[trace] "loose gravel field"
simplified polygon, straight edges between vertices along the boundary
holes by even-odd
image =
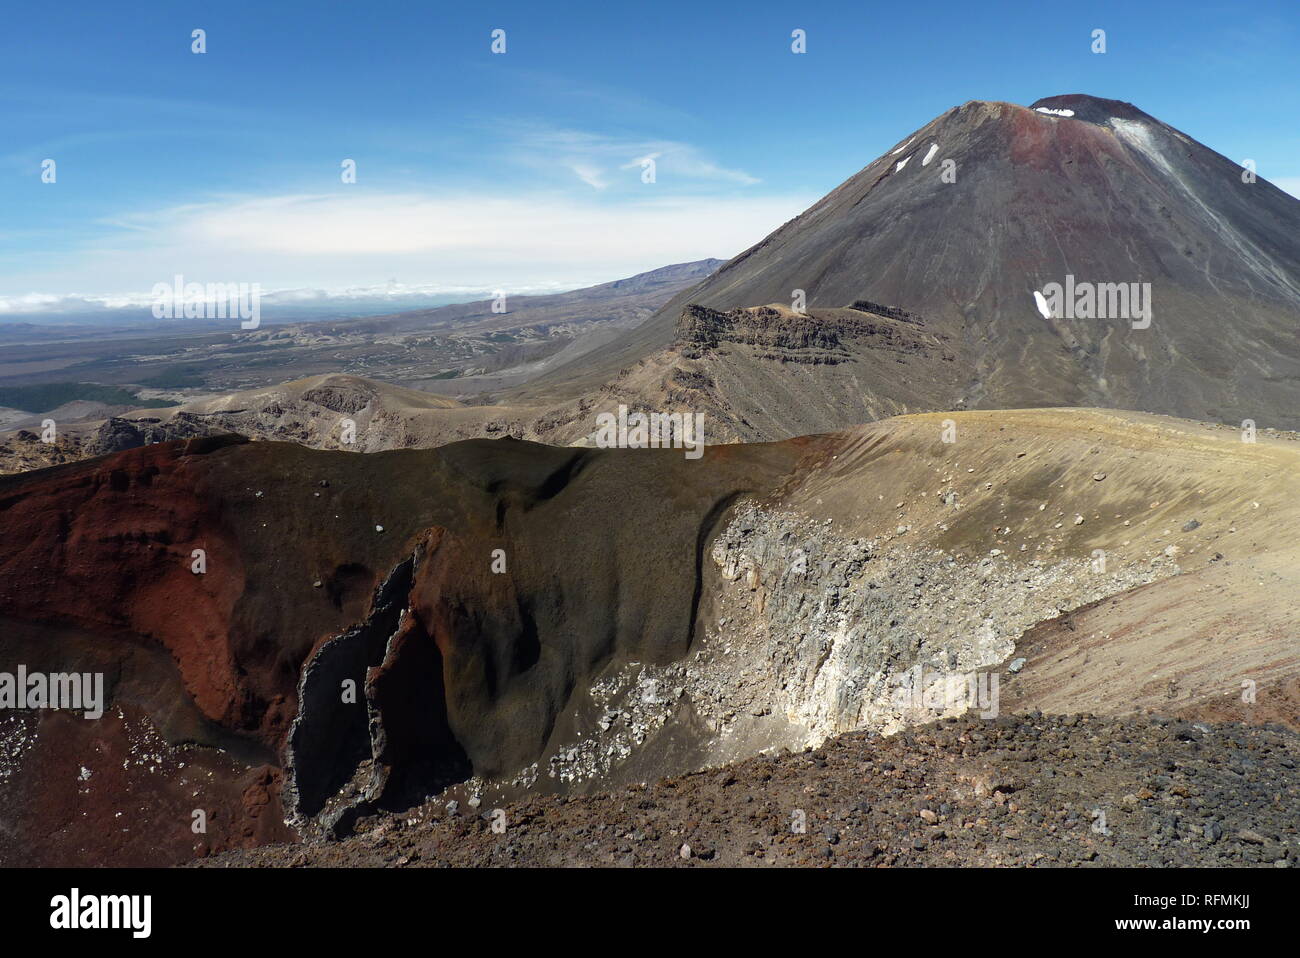
[[[268,847],[221,855],[196,864],[210,866],[500,866],[701,867],[842,865],[847,866],[1294,866],[1300,863],[1300,837],[1292,810],[1300,794],[1300,736],[1282,727],[1192,723],[1158,718],[1123,720],[1033,714],[945,721],[889,737],[860,733],[841,735],[817,750],[761,756],[724,767],[589,797],[535,797],[498,810],[430,803],[409,812],[360,820],[357,833],[343,840]]]

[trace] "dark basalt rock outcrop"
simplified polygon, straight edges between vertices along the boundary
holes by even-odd
[[[925,326],[924,322],[918,314],[899,307],[887,306],[860,299],[854,301],[849,308],[860,311],[877,315],[920,326]]]
[[[725,312],[691,304],[684,309],[678,322],[678,341],[715,348],[721,341],[788,349],[834,349],[840,345],[842,328],[818,322],[807,316],[787,315],[774,308],[737,309]]]
[[[343,414],[356,413],[371,403],[375,397],[363,391],[342,389],[331,387],[323,387],[305,391],[302,395],[303,400],[315,403],[329,410]]]
[[[99,428],[88,444],[87,452],[92,456],[104,455],[177,439],[187,439],[205,436],[230,434],[230,431],[203,421],[201,417],[187,412],[178,412],[171,419],[164,421],[157,418],[128,419],[119,417],[111,417]]]
[[[926,354],[944,336],[923,338],[915,328],[924,325],[916,315],[903,310],[859,301],[849,309],[817,311],[801,314],[768,306],[724,311],[698,305],[686,305],[678,319],[676,346],[686,358],[695,359],[725,344],[734,344],[755,347],[758,358],[814,365],[832,365],[855,360],[850,341],[860,341],[863,347],[876,350]]]

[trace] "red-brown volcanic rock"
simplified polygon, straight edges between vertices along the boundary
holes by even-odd
[[[199,476],[175,447],[151,446],[50,475],[45,481],[26,484],[27,495],[10,495],[1,503],[6,537],[0,549],[0,611],[16,618],[68,625],[118,636],[131,634],[159,642],[175,659],[188,694],[207,717],[217,722],[238,724],[237,693],[231,650],[227,644],[234,604],[244,588],[244,574],[233,542],[215,510],[216,503],[205,499],[196,488]],[[191,551],[204,548],[214,559],[206,575],[191,572]]]

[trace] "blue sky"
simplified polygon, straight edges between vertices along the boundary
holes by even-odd
[[[581,285],[704,256],[730,257],[788,219],[934,116],[970,98],[1029,103],[1044,95],[1081,92],[1127,100],[1238,161],[1253,158],[1262,176],[1300,194],[1300,3],[1288,2],[694,3],[299,3],[110,3],[76,1],[27,5],[0,37],[0,314],[32,295],[139,294],[180,271],[188,280],[258,282],[265,288],[370,286],[390,282],[440,289],[532,289]],[[656,156],[656,181],[642,183],[640,159]],[[1107,53],[1090,52],[1092,29],[1107,30]],[[490,53],[492,29],[506,30],[506,54]],[[191,30],[206,30],[207,53],[191,53]],[[795,27],[807,32],[807,54],[789,50]],[[341,183],[340,163],[357,162],[357,183]],[[56,161],[57,182],[41,183],[41,162]]]

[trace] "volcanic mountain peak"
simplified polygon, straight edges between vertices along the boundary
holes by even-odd
[[[1130,102],[1079,93],[1044,96],[1028,105],[998,100],[971,100],[950,109],[919,129],[902,142],[906,143],[934,127],[935,133],[954,120],[964,122],[1016,118],[1023,112],[1074,119],[1093,124],[1104,126],[1117,119],[1164,125],[1157,119]]]
[[[1129,102],[1076,93],[1051,96],[1042,98],[1031,104],[1028,109],[1037,111],[1069,110],[1075,119],[1097,124],[1106,124],[1113,118],[1150,122],[1160,122]]]
[[[1029,107],[995,101],[968,101],[924,125],[809,208],[612,342],[524,387],[517,400],[562,399],[600,387],[677,340],[684,308],[695,306],[721,311],[802,300],[810,310],[829,310],[863,299],[919,314],[931,333],[966,348],[960,395],[919,382],[907,409],[1092,405],[1137,409],[1198,419],[1254,420],[1292,428],[1300,422],[1300,346],[1295,335],[1300,306],[1300,202],[1270,184],[1243,176],[1242,167],[1128,103],[1078,94],[1042,98]],[[1042,316],[1033,295],[1048,285],[1077,282],[1088,287],[1144,287],[1150,315]],[[752,394],[745,404],[780,405],[788,400],[776,377],[766,377],[775,390],[766,398]]]

